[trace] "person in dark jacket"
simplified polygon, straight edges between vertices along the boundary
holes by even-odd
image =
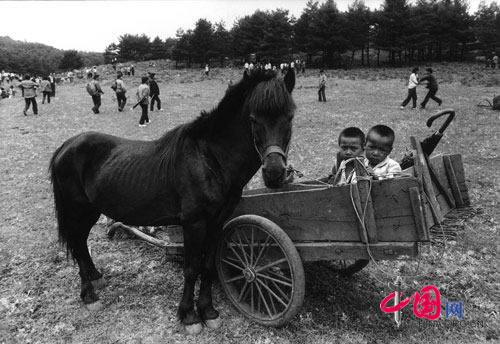
[[[427,84],[428,92],[423,101],[421,104],[421,109],[425,109],[425,107],[429,99],[432,99],[437,102],[439,107],[442,103],[442,100],[440,98],[436,97],[436,94],[438,90],[438,84],[435,78],[432,73],[433,73],[432,67],[431,69],[430,67],[426,69],[427,74],[422,77],[419,81],[419,84],[427,80]]]
[[[158,111],[162,111],[161,105],[161,101],[159,98],[160,93],[158,85],[154,78],[155,74],[154,73],[150,73],[150,77],[149,84],[151,101],[150,104],[150,111],[153,111],[154,107],[155,101],[157,102],[157,107]]]

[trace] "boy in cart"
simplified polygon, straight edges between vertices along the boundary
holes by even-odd
[[[383,125],[376,125],[369,130],[367,135],[366,142],[364,147],[366,159],[365,165],[374,177],[374,179],[386,179],[393,178],[396,174],[401,173],[401,168],[399,163],[389,157],[389,156],[392,151],[395,138],[395,133],[390,127]]]

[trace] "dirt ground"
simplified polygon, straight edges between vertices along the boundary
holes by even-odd
[[[166,131],[197,116],[201,110],[213,108],[224,94],[229,78],[237,82],[242,71],[213,69],[210,79],[202,77],[203,70],[157,71],[164,111],[151,113],[152,124],[146,128],[138,128],[140,109],[118,113],[111,89],[112,75],[103,75],[104,96],[100,115],[91,114],[91,102],[83,81],[58,86],[56,96],[50,104],[42,104],[38,96],[39,116],[22,116],[23,100],[19,97],[0,100],[0,343],[338,343],[462,343],[499,342],[499,260],[500,128],[500,113],[476,106],[479,101],[498,92],[500,72],[467,65],[437,64],[432,66],[441,85],[438,94],[444,101],[443,107],[455,109],[457,114],[435,153],[462,153],[472,208],[447,221],[448,240],[444,254],[442,245],[424,245],[417,276],[405,278],[402,293],[409,295],[429,284],[439,287],[442,301],[463,301],[464,312],[462,320],[440,319],[436,321],[415,318],[410,306],[403,310],[403,324],[397,329],[392,316],[381,312],[379,304],[392,290],[387,285],[394,277],[383,274],[380,269],[411,275],[416,272],[418,262],[371,264],[354,277],[346,278],[333,274],[325,267],[315,264],[306,265],[306,295],[304,305],[296,318],[283,328],[266,328],[250,322],[231,306],[218,284],[214,291],[214,302],[225,322],[218,331],[205,330],[196,337],[186,335],[176,319],[176,309],[183,287],[182,265],[178,260],[165,256],[162,250],[136,240],[107,240],[103,220],[92,231],[89,241],[96,266],[103,272],[109,286],[98,293],[106,308],[96,314],[89,313],[79,299],[79,280],[77,268],[58,244],[51,189],[47,171],[49,159],[56,148],[71,136],[86,130],[95,130],[134,139],[155,139]],[[373,69],[346,71],[328,71],[327,103],[318,103],[316,94],[317,72],[312,70],[298,77],[294,97],[298,107],[294,123],[294,134],[289,156],[290,163],[311,178],[324,177],[330,169],[337,148],[338,131],[348,126],[358,126],[365,130],[378,123],[390,125],[397,134],[393,157],[399,160],[410,145],[409,136],[426,137],[432,130],[425,127],[425,120],[439,108],[431,101],[426,110],[399,110],[399,104],[406,95],[406,82],[409,71],[405,69]],[[124,78],[132,96],[140,79],[136,76]],[[257,176],[250,184],[251,188],[261,185]],[[138,64],[137,74],[146,73],[146,67]],[[418,93],[422,100],[426,90],[419,86]]]

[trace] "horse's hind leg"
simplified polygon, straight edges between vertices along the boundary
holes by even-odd
[[[100,215],[99,211],[81,205],[77,215],[65,221],[65,225],[69,227],[70,236],[67,243],[70,250],[79,267],[79,273],[81,280],[81,291],[80,295],[89,310],[99,310],[102,306],[94,289],[103,285],[102,274],[96,269],[88,250],[87,239],[91,229],[98,219]]]

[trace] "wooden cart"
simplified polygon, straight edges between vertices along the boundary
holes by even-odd
[[[324,260],[344,262],[339,273],[348,274],[361,270],[372,259],[379,260],[410,259],[418,255],[418,243],[430,241],[428,228],[443,221],[446,214],[456,207],[468,205],[469,199],[460,155],[440,155],[429,159],[424,155],[419,141],[411,137],[414,150],[414,166],[404,171],[406,176],[377,181],[363,180],[355,184],[338,187],[316,184],[290,184],[279,190],[259,189],[245,192],[231,219],[224,226],[216,257],[218,274],[222,286],[231,302],[242,314],[256,322],[268,326],[282,326],[295,316],[303,301],[305,285],[303,262]],[[182,227],[167,227],[168,241],[153,239],[147,241],[166,248],[168,254],[182,254]]]

